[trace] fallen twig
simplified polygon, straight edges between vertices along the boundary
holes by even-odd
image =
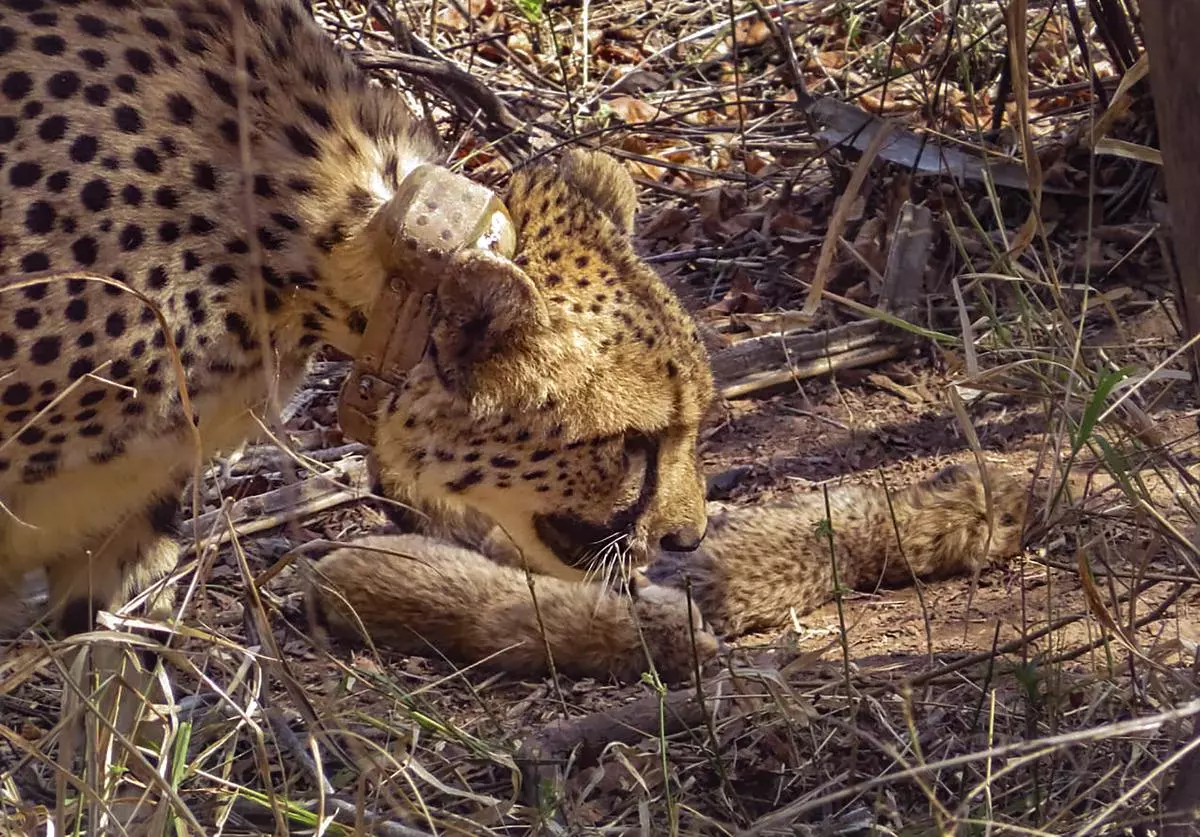
[[[606,747],[616,742],[630,744],[647,737],[672,735],[701,726],[713,708],[698,698],[694,690],[669,692],[663,697],[651,695],[614,709],[571,720],[555,720],[520,746],[516,760],[522,771],[522,791],[527,805],[539,807],[548,799],[555,798],[565,779],[563,768],[570,759],[576,768],[595,765]]]
[[[228,509],[228,519],[234,526],[220,526],[226,519],[225,509],[219,509],[199,515],[186,524],[186,531],[212,532],[209,543],[216,545],[228,541],[234,534],[244,536],[261,532],[370,495],[365,460],[357,459],[335,465],[330,471],[296,483],[238,501]],[[348,484],[339,484],[338,479],[344,479]]]
[[[474,105],[490,124],[485,126],[485,133],[491,133],[493,139],[516,143],[522,151],[528,150],[528,141],[518,135],[525,125],[487,85],[451,63],[421,56],[392,53],[372,52],[355,55],[357,62],[365,69],[387,69],[440,82],[439,92],[451,100],[458,108],[470,117],[475,113],[467,103]]]

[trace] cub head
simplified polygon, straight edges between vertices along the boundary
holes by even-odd
[[[435,517],[456,512],[483,516],[504,530],[531,569],[565,578],[642,564],[652,549],[693,550],[706,531],[705,489],[696,454],[698,432],[712,396],[712,373],[695,324],[653,270],[636,256],[629,240],[637,203],[632,179],[614,159],[596,152],[571,151],[558,163],[515,174],[505,199],[517,233],[516,256],[510,260],[482,250],[464,253],[439,288],[428,351],[399,392],[380,407],[375,452],[385,493],[428,509]]]

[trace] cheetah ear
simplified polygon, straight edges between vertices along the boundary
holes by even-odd
[[[492,383],[523,389],[526,382],[511,379],[516,372],[510,372],[506,382],[492,381],[488,372],[498,366],[510,367],[503,362],[529,349],[550,326],[549,314],[544,300],[529,276],[511,260],[487,250],[471,249],[458,255],[451,271],[439,286],[437,294],[437,316],[431,334],[438,371],[444,383],[465,395],[474,396],[492,388]]]
[[[613,156],[600,152],[573,148],[564,154],[560,163],[561,175],[609,217],[624,234],[632,234],[637,205],[636,187],[632,178],[624,167]]]

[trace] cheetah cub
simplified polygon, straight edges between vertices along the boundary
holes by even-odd
[[[696,552],[661,551],[644,573],[649,582],[632,602],[595,586],[538,578],[536,610],[523,573],[472,551],[420,536],[372,537],[329,554],[317,563],[310,601],[318,621],[337,635],[352,640],[365,634],[380,645],[413,654],[444,655],[461,664],[482,663],[520,676],[544,674],[548,648],[559,670],[571,674],[629,679],[644,670],[643,639],[663,676],[684,679],[719,650],[711,629],[730,637],[789,625],[791,608],[802,614],[832,599],[834,581],[824,496],[816,492],[787,501],[733,508],[713,515],[706,541]],[[990,514],[981,472],[973,465],[949,467],[930,479],[891,494],[878,487],[843,486],[829,490],[829,513],[840,583],[862,590],[957,575],[1019,551],[1026,512],[1026,488],[994,467],[988,469],[991,498]],[[688,610],[684,591],[689,577],[693,600],[707,624],[700,627]]]
[[[532,593],[525,572],[493,561],[478,552],[419,534],[365,537],[323,558],[317,565],[309,598],[310,619],[336,636],[353,640],[365,633],[372,643],[402,653],[446,658],[460,664],[472,664],[526,678],[548,675],[552,663],[557,671],[571,677],[633,682],[649,669],[647,651],[657,673],[667,682],[683,681],[718,652],[718,642],[680,590],[647,585],[632,599],[598,584],[585,584],[542,575],[536,576]]]
[[[664,550],[646,572],[651,582],[682,587],[689,578],[692,596],[710,625],[729,636],[780,628],[790,624],[790,608],[801,615],[833,599],[835,560],[840,585],[857,591],[910,584],[915,579],[940,579],[969,572],[1019,552],[1027,513],[1027,488],[994,466],[987,469],[991,506],[989,511],[983,476],[976,465],[947,467],[931,478],[891,494],[877,486],[843,486],[829,489],[827,511],[823,492],[816,492],[756,507],[734,508],[713,515],[705,545],[692,555]]]

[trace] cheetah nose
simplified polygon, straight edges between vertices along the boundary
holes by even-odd
[[[685,525],[664,535],[660,540],[660,545],[662,549],[675,552],[690,552],[698,549],[705,536],[707,527],[706,523],[704,531],[692,525]]]

